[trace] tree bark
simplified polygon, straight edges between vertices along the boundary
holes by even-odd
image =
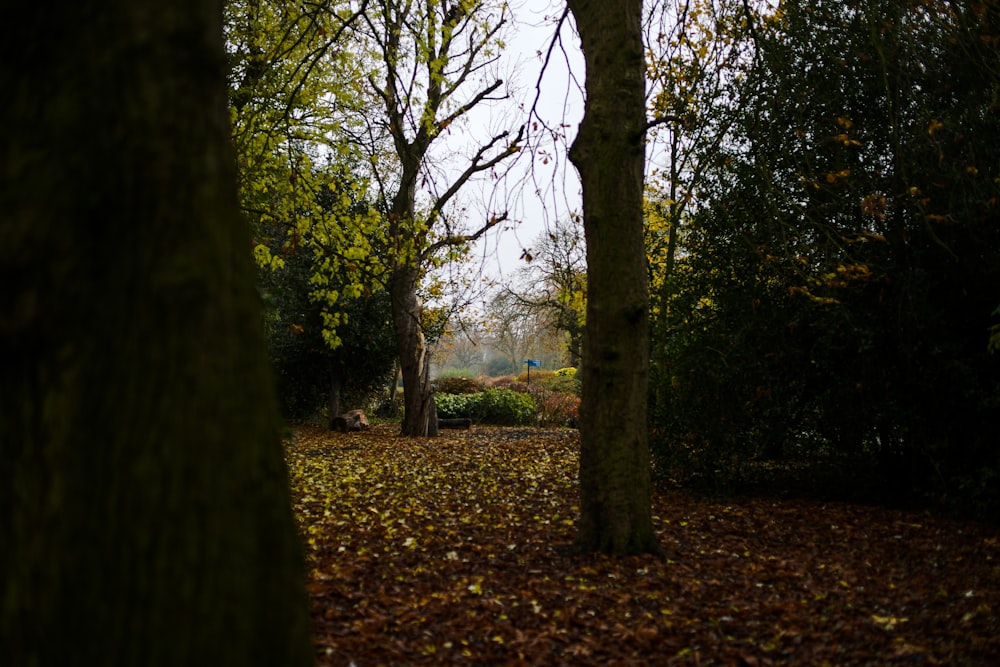
[[[402,435],[414,437],[434,437],[438,435],[436,412],[430,378],[430,354],[421,325],[421,303],[416,291],[418,271],[414,268],[400,268],[395,270],[390,282],[390,291],[392,298],[392,311],[404,391],[403,400],[404,411],[401,427]]]
[[[576,548],[619,555],[661,551],[651,526],[651,478],[647,426],[647,396],[649,353],[649,303],[642,221],[645,109],[645,85],[640,0],[568,0],[581,38],[586,65],[586,111],[569,156],[580,173],[583,191],[584,228],[587,245],[588,295],[582,371],[580,491],[581,512]]]
[[[338,362],[331,363],[330,372],[331,379],[328,400],[328,426],[330,430],[335,430],[337,426],[336,420],[341,416],[341,410],[340,406],[342,391],[342,375],[341,366]]]
[[[8,665],[308,665],[313,660],[300,545],[294,521],[245,223],[238,214],[234,159],[229,140],[221,3],[202,0],[82,0],[58,6],[26,5],[0,28],[2,137],[0,141],[0,264],[6,304],[0,311],[0,411],[0,654]]]

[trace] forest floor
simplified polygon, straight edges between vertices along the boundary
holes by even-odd
[[[654,524],[668,556],[615,558],[567,552],[575,534],[578,437],[576,431],[481,427],[468,431],[446,431],[440,439],[397,438],[397,425],[381,425],[363,433],[339,434],[303,426],[286,445],[296,510],[304,536],[318,664],[336,666],[427,665],[1000,665],[1000,530],[999,526],[949,520],[921,512],[792,498],[746,497],[712,500],[678,490],[656,491],[653,501]]]

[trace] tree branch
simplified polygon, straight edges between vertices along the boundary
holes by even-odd
[[[500,223],[508,219],[508,212],[504,211],[500,216],[493,215],[486,223],[473,233],[468,235],[448,236],[437,241],[429,245],[425,251],[420,254],[421,262],[438,251],[445,247],[459,245],[476,241],[488,231]]]
[[[480,148],[472,159],[470,164],[465,170],[435,202],[431,209],[431,218],[440,214],[448,202],[472,176],[483,171],[490,169],[502,161],[520,150],[519,146],[524,134],[525,128],[523,124],[519,129],[516,137],[508,144],[507,148],[482,164],[479,160],[500,141],[510,135],[507,131],[495,136],[485,145]]]
[[[439,127],[445,127],[449,124],[469,111],[481,102],[486,99],[488,95],[504,84],[503,80],[499,79],[492,84],[481,91],[468,102],[461,106],[438,123]]]
[[[654,118],[646,122],[641,131],[641,134],[645,134],[649,130],[655,127],[671,123],[679,123],[683,125],[684,119],[679,116],[670,115],[666,116],[662,116]]]

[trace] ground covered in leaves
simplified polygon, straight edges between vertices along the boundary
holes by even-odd
[[[1000,665],[1000,527],[947,520],[920,513],[856,505],[775,498],[700,499],[680,491],[657,492],[654,502],[655,525],[669,557],[614,558],[568,554],[577,514],[575,483],[579,439],[575,431],[487,428],[449,432],[439,439],[396,438],[396,426],[384,425],[359,434],[338,434],[302,427],[287,444],[296,508],[306,545],[318,664],[363,667],[379,665]]]

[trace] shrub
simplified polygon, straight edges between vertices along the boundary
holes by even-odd
[[[516,392],[509,389],[488,389],[482,392],[471,394],[449,394],[439,393],[434,396],[439,418],[470,418],[480,423],[503,425],[524,425],[531,424],[535,417],[536,411],[535,401],[530,394]]]
[[[580,397],[569,393],[544,391],[535,396],[536,412],[536,419],[539,426],[576,426],[579,416]]]
[[[490,383],[490,388],[503,389],[510,389],[517,392],[524,393],[530,393],[529,385],[519,380],[512,376],[503,376],[493,379]]]
[[[463,394],[435,393],[435,404],[439,418],[451,419],[452,418],[470,418],[479,399],[479,394]]]
[[[481,392],[484,388],[481,382],[472,378],[457,376],[441,377],[435,380],[435,391],[445,394],[468,394]]]
[[[536,410],[535,402],[530,394],[522,393],[507,389],[489,389],[477,395],[481,397],[476,416],[481,422],[502,425],[526,425],[532,423]]]
[[[556,374],[543,380],[541,384],[547,391],[568,394],[580,395],[580,381],[573,375],[560,375]]]
[[[573,367],[565,367],[554,371],[554,375],[560,377],[568,377],[572,378],[576,377],[577,373],[577,368]]]
[[[553,371],[543,370],[534,370],[530,372],[531,384],[542,383],[554,375]],[[527,371],[521,372],[517,377],[518,382],[527,382],[529,377],[529,372]]]

